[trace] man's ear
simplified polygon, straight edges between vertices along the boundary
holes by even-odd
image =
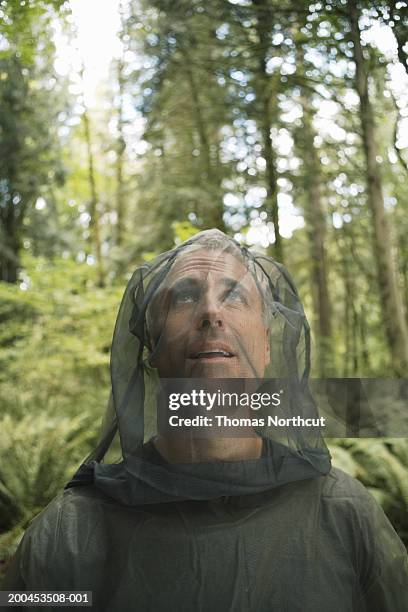
[[[156,345],[155,343],[152,339],[150,342],[150,346],[148,350],[148,361],[151,367],[155,368],[156,366]]]
[[[149,364],[154,368],[157,368],[158,355],[161,336],[160,334],[158,335],[156,330],[152,330],[156,333],[150,337],[150,343],[148,357]]]
[[[266,328],[265,329],[265,366],[268,366],[270,363],[270,357],[271,359],[270,350],[270,328],[268,327]]]

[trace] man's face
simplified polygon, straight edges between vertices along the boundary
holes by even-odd
[[[252,275],[240,260],[230,253],[200,249],[180,256],[175,262],[164,283],[155,299],[151,314],[153,322],[151,332],[153,340],[152,366],[157,368],[160,378],[245,378],[262,377],[269,360],[269,350],[268,331],[264,321],[261,295]]]

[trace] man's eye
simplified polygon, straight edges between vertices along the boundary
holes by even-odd
[[[241,291],[237,288],[233,288],[226,293],[225,300],[228,301],[235,301],[239,300],[245,302],[244,296],[243,296]]]
[[[196,297],[194,292],[189,290],[182,290],[184,291],[179,291],[175,293],[173,299],[174,303],[190,303],[194,302]]]

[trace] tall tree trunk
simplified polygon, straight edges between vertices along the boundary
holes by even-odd
[[[126,210],[125,194],[124,175],[123,169],[124,165],[124,156],[126,148],[126,143],[124,133],[124,116],[123,112],[124,104],[125,77],[124,70],[124,64],[126,23],[124,13],[123,1],[119,1],[119,10],[121,22],[121,27],[119,35],[122,45],[122,56],[118,59],[117,68],[118,101],[117,110],[117,133],[116,162],[115,166],[116,180],[116,213],[117,217],[116,232],[116,245],[121,246],[123,242],[123,237],[125,224]]]
[[[9,283],[16,283],[18,278],[18,273],[20,265],[19,253],[21,247],[18,230],[14,204],[12,202],[13,197],[11,194],[10,199],[10,203],[3,208],[0,207],[2,231],[2,243],[0,246],[0,280]]]
[[[116,242],[117,246],[121,246],[123,242],[123,237],[125,221],[125,202],[124,183],[123,168],[126,145],[124,134],[123,103],[124,88],[123,61],[119,58],[117,68],[118,94],[119,99],[117,113],[118,113],[117,122],[117,129],[118,131],[115,170],[116,170],[116,212],[117,216],[116,235]]]
[[[346,332],[345,343],[344,368],[343,377],[356,377],[359,372],[359,349],[358,345],[359,337],[359,324],[358,315],[356,307],[355,284],[350,272],[351,267],[347,255],[343,255],[342,261],[344,289],[345,295],[345,328]]]
[[[401,255],[401,271],[403,282],[403,289],[404,303],[408,305],[408,256],[406,242],[406,235],[400,235],[398,240],[399,244],[399,252]],[[408,308],[405,313],[408,326]]]
[[[6,189],[0,193],[0,280],[13,284],[17,282],[20,265],[20,257],[21,241],[20,234],[26,206],[26,201],[15,204],[15,199],[17,195],[14,185],[18,184],[18,174],[16,165],[11,159],[7,159],[5,166],[5,182]],[[0,125],[0,135],[2,130]]]
[[[368,90],[368,76],[361,43],[359,23],[359,14],[356,0],[347,0],[356,72],[355,84],[360,101],[360,114],[367,175],[367,198],[373,221],[373,246],[376,262],[378,283],[389,347],[392,359],[393,368],[396,374],[401,375],[406,374],[408,362],[408,330],[404,314],[401,293],[398,285],[396,267],[393,259],[388,222],[385,212],[379,167],[376,160],[377,152],[373,112]]]
[[[86,106],[82,116],[84,125],[85,140],[87,149],[88,163],[88,177],[90,193],[90,204],[89,209],[90,221],[89,225],[92,250],[94,254],[97,268],[97,273],[98,285],[102,288],[105,284],[105,278],[102,260],[98,204],[98,196],[96,186],[93,151],[92,150],[92,143],[89,118]]]
[[[299,137],[304,167],[304,179],[303,183],[305,188],[306,206],[304,211],[308,233],[312,267],[312,273],[314,309],[317,318],[319,374],[321,377],[330,376],[334,369],[332,343],[331,303],[329,294],[327,264],[327,257],[325,244],[326,240],[326,226],[323,208],[321,182],[320,161],[314,143],[314,131],[312,121],[312,110],[308,98],[302,94],[301,101],[303,113],[302,133]]]
[[[344,325],[345,331],[345,348],[343,366],[343,377],[346,378],[349,376],[350,372],[351,342],[351,301],[352,297],[349,288],[350,284],[349,273],[349,268],[344,256],[342,261],[343,273],[343,279],[345,295]]]
[[[282,238],[280,234],[276,158],[271,137],[272,117],[272,107],[270,93],[270,77],[267,72],[267,51],[270,46],[270,40],[272,25],[271,8],[267,0],[251,0],[256,10],[255,26],[258,38],[257,52],[258,64],[258,73],[256,77],[255,87],[259,109],[259,115],[258,122],[262,138],[262,154],[266,163],[266,186],[267,194],[265,202],[265,210],[272,221],[275,237],[275,243],[270,250],[272,255],[279,261],[283,263],[284,257]]]
[[[370,357],[367,345],[366,334],[366,319],[364,311],[360,307],[359,318],[360,344],[361,346],[361,360],[363,369],[360,373],[361,376],[367,376],[371,368]]]
[[[350,282],[351,291],[350,300],[351,298],[352,321],[352,376],[357,378],[359,371],[359,345],[358,347],[359,339],[359,324],[358,315],[356,307],[355,282],[354,284],[354,279]]]
[[[190,90],[194,111],[195,119],[195,123],[200,144],[200,152],[203,157],[205,170],[206,187],[210,189],[215,200],[210,208],[205,211],[203,220],[206,227],[211,228],[213,227],[225,232],[225,226],[223,218],[223,205],[220,199],[221,193],[217,170],[214,167],[211,157],[211,153],[210,142],[207,131],[198,89],[189,58],[184,49],[185,64],[185,68]]]

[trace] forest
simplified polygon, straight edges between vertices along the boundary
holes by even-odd
[[[298,287],[313,332],[312,376],[326,378],[408,379],[408,44],[408,2],[395,0],[205,0],[106,0],[117,8],[117,33],[107,74],[92,97],[86,87],[89,69],[77,46],[78,29],[71,3],[63,0],[0,0],[0,575],[28,523],[58,493],[96,442],[110,387],[109,356],[113,327],[123,290],[132,272],[142,263],[207,228],[219,228],[244,245],[268,254],[288,268]],[[408,438],[346,438],[328,441],[335,464],[361,480],[381,504],[403,541],[408,545]],[[98,30],[98,15],[94,14],[93,29]]]

